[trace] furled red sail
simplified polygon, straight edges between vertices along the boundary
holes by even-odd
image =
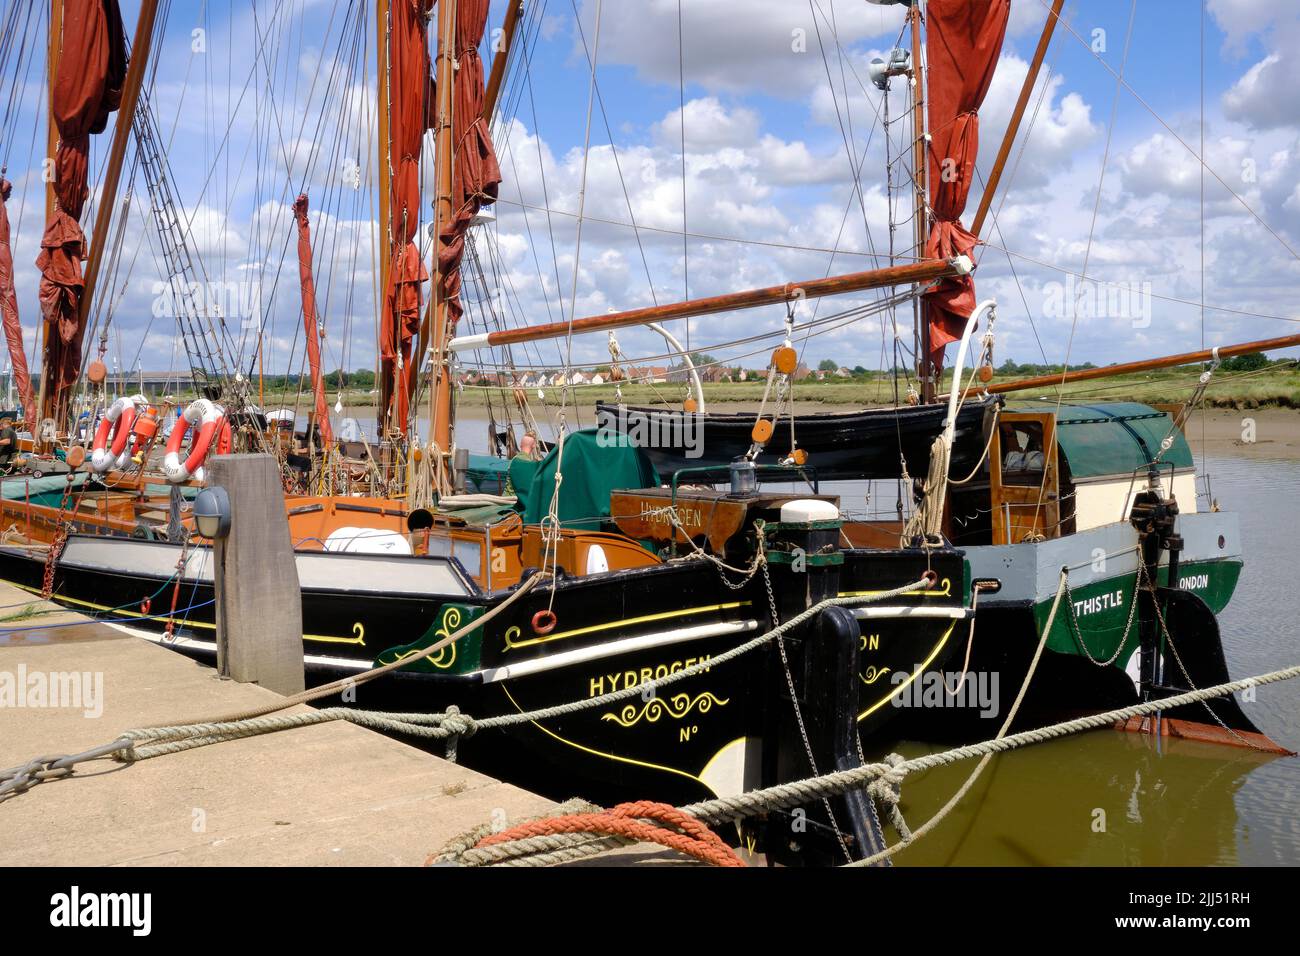
[[[84,330],[80,315],[85,237],[78,222],[89,194],[87,186],[89,135],[104,131],[109,116],[119,105],[126,72],[125,38],[117,0],[82,0],[64,6],[62,42],[51,103],[52,115],[60,137],[54,161],[54,208],[46,224],[36,265],[42,273],[38,296],[45,321],[49,324],[45,360],[52,407],[59,411],[79,371]]]
[[[392,245],[389,251],[389,273],[380,338],[382,366],[381,399],[382,421],[401,433],[407,428],[411,343],[420,328],[421,283],[428,280],[428,272],[413,241],[420,217],[419,161],[424,134],[430,125],[434,100],[428,50],[428,22],[435,0],[394,0],[390,8],[389,63],[389,154],[391,159],[390,206]]]
[[[1008,18],[1010,0],[930,0],[926,5],[927,102],[931,138],[928,149],[930,203],[934,214],[925,250],[926,257],[943,258],[971,254],[977,239],[960,222],[971,187],[978,148],[978,109],[987,94],[1000,54]],[[958,340],[976,303],[973,279],[969,275],[944,279],[924,297],[925,317],[929,329],[930,361],[936,369],[942,367],[945,345]]]
[[[458,321],[464,310],[460,300],[461,280],[460,264],[464,254],[465,235],[471,222],[482,206],[496,201],[501,173],[493,145],[483,115],[485,96],[484,70],[478,47],[483,37],[489,10],[489,0],[460,0],[457,6],[453,119],[454,162],[451,189],[452,219],[441,227],[442,247],[439,254],[439,269],[442,276],[442,294],[447,302],[452,326]]]
[[[37,415],[26,358],[15,290],[10,228],[7,205],[13,185],[0,175],[0,313],[3,317],[3,324],[11,361],[11,373],[19,394],[25,417],[30,420]]]
[[[323,446],[328,449],[333,443],[332,428],[327,407],[321,365],[319,331],[312,265],[313,258],[310,242],[310,231],[307,215],[308,197],[301,193],[293,206],[298,232],[298,252],[305,338],[314,398],[315,418]]]

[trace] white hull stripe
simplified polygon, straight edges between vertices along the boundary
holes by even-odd
[[[854,617],[859,620],[896,619],[932,619],[963,620],[970,616],[970,610],[960,607],[894,606],[870,606],[851,609]]]
[[[758,629],[758,622],[751,619],[673,629],[578,649],[495,668],[482,670],[483,683],[488,683],[526,676],[593,660],[705,638],[749,633]]]

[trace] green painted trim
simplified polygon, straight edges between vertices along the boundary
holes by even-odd
[[[1070,621],[1072,617],[1092,659],[1107,660],[1114,654],[1124,636],[1135,591],[1136,573],[1115,577],[1072,588],[1073,608],[1062,606],[1048,638],[1047,649],[1062,654],[1084,657]],[[1228,605],[1238,583],[1242,567],[1241,561],[1225,559],[1185,563],[1180,568],[1179,580],[1190,583],[1187,589],[1200,596],[1217,616]],[[1138,623],[1135,619],[1124,649],[1113,663],[1123,669],[1138,646]],[[1047,622],[1055,595],[1038,602],[1033,607],[1036,630],[1040,635]],[[1167,583],[1167,568],[1161,568],[1158,578],[1162,585]]]
[[[450,603],[441,606],[434,622],[418,640],[409,644],[384,649],[375,659],[375,666],[388,664],[428,647],[483,615],[484,607]],[[477,628],[431,657],[417,660],[400,669],[412,672],[438,674],[464,674],[479,670],[481,659],[482,628]]]

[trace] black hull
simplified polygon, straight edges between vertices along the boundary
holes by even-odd
[[[942,432],[947,412],[946,405],[935,404],[831,413],[795,415],[795,438],[799,447],[808,453],[809,471],[820,481],[898,478],[900,450],[912,475],[924,475],[928,469],[931,443]],[[725,480],[727,465],[750,450],[754,413],[690,413],[666,408],[617,405],[603,402],[597,404],[597,423],[626,434],[631,443],[643,448],[665,481],[679,468],[717,468],[716,480]],[[963,475],[974,469],[985,445],[984,418],[990,402],[968,402],[959,409],[950,472]],[[757,463],[774,466],[791,453],[789,422],[782,420]],[[780,477],[760,474],[765,481]]]
[[[739,591],[726,587],[711,564],[683,563],[559,581],[552,600],[558,627],[548,636],[533,633],[532,615],[552,603],[550,592],[539,588],[446,654],[357,689],[348,705],[382,710],[437,712],[454,705],[475,718],[514,713],[588,698],[664,676],[748,641],[770,627],[769,599],[758,575]],[[580,794],[606,803],[641,798],[683,803],[773,783],[774,764],[763,765],[764,748],[791,735],[795,722],[782,663],[771,643],[756,651],[658,690],[560,719],[482,732],[458,745],[459,758],[469,765],[557,799]],[[427,645],[508,596],[508,591],[456,595],[359,593],[341,580],[336,587],[301,592],[308,684],[323,684]],[[56,570],[54,601],[162,637],[176,585],[163,574],[69,564],[77,552],[71,545]],[[964,561],[958,553],[849,551],[836,578],[848,588],[884,590],[919,579],[929,565],[953,585],[941,595],[912,594],[889,601],[893,607],[943,606],[956,616],[964,612]],[[954,647],[952,618],[896,619],[862,621],[860,670],[907,670],[926,658],[941,667]],[[212,582],[185,579],[178,592],[174,649],[210,665],[215,663]],[[887,704],[893,686],[859,679],[853,718],[870,757],[887,751],[897,710]],[[39,594],[44,559],[0,547],[0,577]],[[815,641],[785,642],[804,711],[827,705],[803,658]],[[807,606],[806,575],[774,567],[771,573],[784,619],[790,607]],[[163,542],[124,542],[159,568],[175,567],[180,548]],[[791,775],[809,772],[795,760]],[[115,553],[92,541],[98,555]],[[375,558],[375,562],[427,560]]]

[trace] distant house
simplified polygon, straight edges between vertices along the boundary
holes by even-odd
[[[840,367],[834,372],[835,377],[843,379],[851,378],[852,373],[847,367]]]
[[[810,378],[814,374],[807,365],[802,362],[798,365],[793,377],[797,380],[805,380]]]
[[[574,371],[569,377],[567,382],[571,385],[580,385],[587,384],[589,380],[588,376],[584,373],[580,371]]]
[[[589,384],[594,385],[602,385],[606,382],[604,376],[597,371],[590,376]]]
[[[628,380],[632,382],[657,384],[666,382],[669,370],[665,367],[653,367],[644,366],[640,367],[629,367],[625,370]]]

